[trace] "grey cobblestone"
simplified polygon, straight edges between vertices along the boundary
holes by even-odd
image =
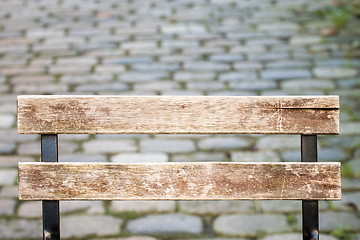
[[[16,145],[14,143],[10,143],[0,142],[0,153],[3,154],[10,154],[14,152],[16,148]]]
[[[84,211],[89,214],[105,214],[105,209],[102,202],[100,201],[60,201],[60,210],[62,214],[65,213]]]
[[[100,153],[115,153],[124,151],[129,152],[135,151],[138,149],[137,148],[134,141],[130,140],[93,140],[91,141],[86,142],[83,144],[84,152],[87,153],[97,154]]]
[[[42,205],[41,201],[29,201],[21,204],[18,210],[18,214],[20,217],[31,218],[40,218],[42,215]]]
[[[41,239],[42,235],[42,224],[40,220],[30,220],[18,219],[12,220],[0,219],[0,238],[3,239],[23,239],[28,238]]]
[[[127,227],[129,231],[135,234],[144,234],[167,235],[190,234],[200,234],[203,230],[203,224],[201,218],[196,216],[192,216],[180,214],[165,214],[161,215],[150,215],[146,217],[133,220],[128,223]]]
[[[176,207],[176,205],[175,201],[112,201],[110,209],[114,212],[135,212],[139,213],[154,212],[174,212]]]
[[[212,161],[219,162],[227,160],[227,158],[225,154],[220,152],[216,152],[208,153],[198,152],[200,153],[182,154],[177,154],[172,157],[172,161],[177,162],[189,162],[208,161]]]
[[[240,138],[230,137],[232,138],[224,137],[216,137],[214,138],[206,138],[198,142],[199,149],[204,150],[216,150],[231,149],[246,148],[250,146],[249,142],[247,140]]]
[[[146,140],[141,140],[140,144],[140,148],[142,152],[159,152],[174,153],[189,152],[193,152],[195,149],[195,145],[193,141],[189,140],[170,140],[150,139],[144,139]]]
[[[17,170],[11,169],[0,169],[0,186],[12,185],[15,184],[16,179],[18,174]]]
[[[60,233],[62,237],[66,238],[86,236],[97,234],[98,236],[115,235],[120,233],[120,225],[123,221],[120,219],[108,216],[100,216],[94,215],[92,216],[65,216],[61,218],[61,224],[62,228]]]
[[[342,67],[317,67],[312,71],[314,71],[314,75],[318,78],[326,78],[330,79],[339,78],[348,78],[356,76],[358,71],[354,68]]]
[[[262,71],[262,76],[261,74],[262,79],[271,80],[277,80],[292,79],[296,79],[311,78],[311,74],[310,71],[306,70],[298,69],[287,69],[285,70],[266,70]]]
[[[14,200],[4,199],[0,199],[0,216],[10,216],[14,214],[15,207],[16,205],[16,201]]]
[[[225,82],[230,82],[234,81],[234,82],[238,81],[242,81],[247,80],[245,81],[256,79],[258,78],[256,72],[229,72],[227,73],[222,74],[219,76],[219,80]]]
[[[251,151],[233,152],[231,155],[231,160],[235,162],[280,162],[281,160],[279,156],[276,152],[269,150],[265,150],[267,151]]]
[[[268,233],[266,234],[274,233],[289,232],[290,228],[287,223],[285,216],[281,215],[270,214],[266,215],[224,215],[217,218],[214,223],[214,230],[218,233],[226,235],[235,236],[255,236],[260,234]]]
[[[128,163],[135,162],[167,162],[168,160],[168,155],[163,153],[119,153],[121,154],[114,155],[111,159],[112,162],[130,162]]]
[[[289,89],[293,91],[305,90],[307,89],[311,90],[316,89],[320,89],[324,90],[335,89],[336,86],[335,83],[329,80],[306,79],[305,79],[301,79],[303,80],[288,80],[281,83],[281,87],[284,89]]]
[[[180,201],[179,204],[180,211],[185,213],[192,214],[214,214],[235,213],[250,213],[255,211],[255,207],[253,201]]]

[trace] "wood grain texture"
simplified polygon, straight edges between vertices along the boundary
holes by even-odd
[[[254,134],[258,133],[271,134],[339,134],[339,97],[333,96],[314,97],[310,96],[300,97],[289,96],[277,97],[222,97],[212,96],[186,97],[154,96],[150,97],[138,96],[18,96],[18,132],[32,134],[70,134],[83,133],[94,134],[99,133],[126,134],[133,133],[156,134],[166,133],[177,134],[185,133],[189,134],[245,133]]]
[[[301,199],[316,200],[339,200],[341,196],[341,186],[340,163],[144,163],[140,164],[116,163],[19,163],[19,200],[217,200],[272,199],[286,199],[297,200]]]

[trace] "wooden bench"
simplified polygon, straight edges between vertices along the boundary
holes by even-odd
[[[18,132],[22,134],[41,134],[41,163],[19,163],[19,200],[43,200],[44,239],[59,239],[59,200],[266,200],[270,199],[287,200],[303,200],[303,240],[318,239],[318,200],[341,200],[341,186],[340,163],[317,163],[317,134],[339,134],[339,98],[335,96],[231,97],[178,97],[156,96],[149,97],[127,96],[18,96]],[[156,159],[151,163],[58,163],[57,134],[165,134],[301,134],[301,163],[215,163],[156,163]]]

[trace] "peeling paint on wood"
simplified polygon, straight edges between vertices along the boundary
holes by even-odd
[[[19,200],[216,200],[275,199],[282,200],[286,199],[295,200],[339,200],[341,196],[341,186],[340,163],[144,163],[139,164],[119,163],[19,163]]]
[[[325,96],[315,97],[311,96],[255,97],[229,97],[207,96],[192,97],[154,96],[150,97],[138,96],[18,96],[18,133],[36,134],[70,134],[85,133],[92,134],[101,133],[124,134],[135,133],[156,134],[165,133],[180,134],[185,133],[190,134],[242,133],[256,134],[339,134],[339,96]]]

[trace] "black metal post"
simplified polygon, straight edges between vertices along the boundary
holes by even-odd
[[[302,200],[302,212],[303,234],[303,240],[319,240],[319,221],[318,200]],[[317,135],[301,135],[301,162],[317,162],[318,157],[317,156]]]
[[[54,201],[46,200],[42,202],[43,220],[43,240],[56,240],[60,239],[60,228],[59,205],[59,201]],[[55,134],[41,134],[41,162],[58,162],[58,136]]]

